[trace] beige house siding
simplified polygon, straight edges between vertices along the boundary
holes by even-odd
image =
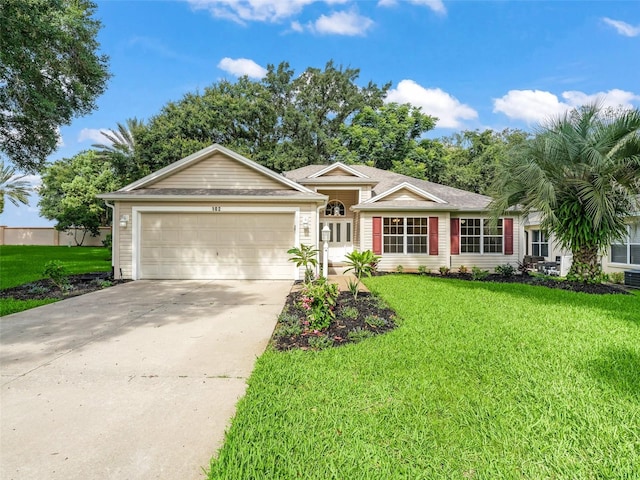
[[[113,244],[118,246],[118,250],[114,252],[114,264],[116,278],[130,279],[133,275],[133,249],[139,247],[133,244],[133,228],[139,228],[139,221],[133,217],[133,207],[176,207],[176,203],[168,202],[152,202],[138,203],[122,201],[116,203],[116,219],[120,219],[124,215],[130,216],[126,227],[121,227],[119,221],[115,222],[116,235],[120,238],[118,242]],[[259,210],[266,210],[270,207],[290,209],[293,216],[295,208],[299,209],[298,223],[295,227],[298,231],[300,243],[314,245],[317,237],[317,207],[315,203],[302,204],[277,202],[279,203],[255,202],[246,203],[234,202],[216,202],[216,206],[220,206],[224,215],[224,210],[236,207],[255,209],[255,215],[260,215]],[[202,207],[211,208],[211,202],[180,202],[178,207]],[[305,217],[308,221],[306,229],[303,225]]]
[[[372,191],[371,187],[367,185],[362,187],[360,193],[360,201],[361,203],[365,201],[370,199],[372,195]]]
[[[413,201],[411,202],[417,201],[430,202],[423,197],[417,194],[406,189],[401,189],[384,197],[384,201]],[[428,204],[424,208],[428,208]]]
[[[173,172],[170,176],[153,183],[147,188],[196,188],[219,189],[268,189],[289,190],[289,187],[221,153],[217,152],[210,156],[177,172]]]
[[[493,272],[494,268],[499,265],[509,264],[517,268],[517,262],[522,258],[524,249],[522,243],[523,239],[520,233],[522,229],[521,225],[521,221],[519,217],[508,217],[513,219],[513,255],[507,255],[490,253],[482,254],[467,254],[451,255],[451,269],[456,270],[462,265],[470,269],[474,266]],[[478,215],[460,215],[459,218],[488,218]]]
[[[380,271],[394,271],[400,264],[406,272],[416,272],[421,265],[435,272],[441,266],[449,266],[449,238],[450,224],[448,212],[433,212],[399,211],[397,212],[381,213],[361,212],[361,219],[360,223],[361,235],[360,250],[373,250],[373,236],[372,227],[373,223],[372,218],[377,216],[438,217],[438,255],[418,254],[382,254],[378,267]]]
[[[354,218],[354,212],[350,210],[350,206],[357,204],[358,198],[358,190],[326,190],[318,189],[318,193],[325,195],[328,197],[327,203],[333,200],[337,200],[343,203],[345,207],[345,218]],[[324,210],[321,210],[321,217],[325,218],[324,217]]]

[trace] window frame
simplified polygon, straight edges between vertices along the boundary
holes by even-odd
[[[403,255],[429,255],[429,217],[408,215],[401,216],[382,216],[381,231],[382,255],[388,255],[400,254]],[[408,219],[419,220],[419,225],[409,225]],[[411,234],[408,229],[414,229],[419,228],[420,233],[415,233],[415,229]],[[397,225],[389,225],[394,219],[398,219]],[[416,244],[423,251],[415,251]],[[386,240],[396,239],[392,244]],[[415,250],[409,253],[409,248]],[[414,241],[408,242],[409,237]],[[387,251],[393,247],[394,251]],[[387,228],[389,228],[389,232],[385,233]],[[396,229],[393,233],[390,229]],[[412,239],[419,239],[417,242]]]
[[[504,255],[505,244],[504,235],[504,219],[500,218],[496,227],[489,227],[490,218],[473,216],[475,217],[458,217],[459,223],[459,255]],[[496,252],[486,251],[485,241],[490,239],[499,240],[500,247],[500,251]],[[477,239],[473,246],[477,243],[478,251],[465,251],[470,245],[465,243],[464,239],[472,239]],[[467,233],[463,233],[465,229],[470,228],[467,224],[470,221],[474,222],[472,228],[479,228],[479,234],[475,234],[471,235]],[[486,233],[496,228],[499,234]]]
[[[638,253],[638,263],[631,263],[632,258],[632,254],[631,250],[632,246],[640,250],[640,223],[633,226],[636,230],[635,234],[637,241],[631,241],[631,231],[632,225],[627,225],[627,232],[624,241],[609,244],[609,263],[617,265],[633,267],[640,265],[640,253]],[[621,247],[625,247],[625,263],[613,260],[613,246]]]
[[[532,256],[541,256],[546,258],[549,257],[549,238],[547,234],[543,230],[539,229],[532,229],[531,232],[531,252]],[[542,254],[542,250],[543,246],[546,247],[546,255]],[[536,232],[538,235],[538,241],[535,240],[535,236]],[[538,248],[538,255],[535,252],[536,245]]]

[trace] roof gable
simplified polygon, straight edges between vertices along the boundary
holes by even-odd
[[[413,202],[417,201],[434,202],[440,204],[446,204],[447,202],[430,193],[407,182],[403,182],[394,187],[362,203],[371,204],[383,200],[389,201],[393,200],[398,201],[406,201]]]
[[[341,162],[336,162],[332,164],[309,176],[308,178],[314,178],[332,176],[344,176],[362,178],[368,178],[366,175],[345,164]]]
[[[201,189],[254,189],[293,190],[305,193],[313,193],[309,189],[247,158],[217,144],[214,144],[122,188],[120,192],[129,192],[140,189],[178,189],[182,188]]]

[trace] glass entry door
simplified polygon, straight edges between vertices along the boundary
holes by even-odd
[[[321,234],[322,228],[328,224],[330,231],[330,236],[328,244],[328,260],[332,263],[341,263],[345,261],[345,255],[353,251],[353,221],[350,219],[343,219],[339,220],[335,220],[320,222],[320,232],[319,245],[322,254],[323,244]]]

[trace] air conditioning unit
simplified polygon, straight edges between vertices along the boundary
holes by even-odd
[[[640,287],[640,270],[633,270],[631,271],[625,271],[624,278],[625,276],[625,282],[624,282],[626,286]]]

